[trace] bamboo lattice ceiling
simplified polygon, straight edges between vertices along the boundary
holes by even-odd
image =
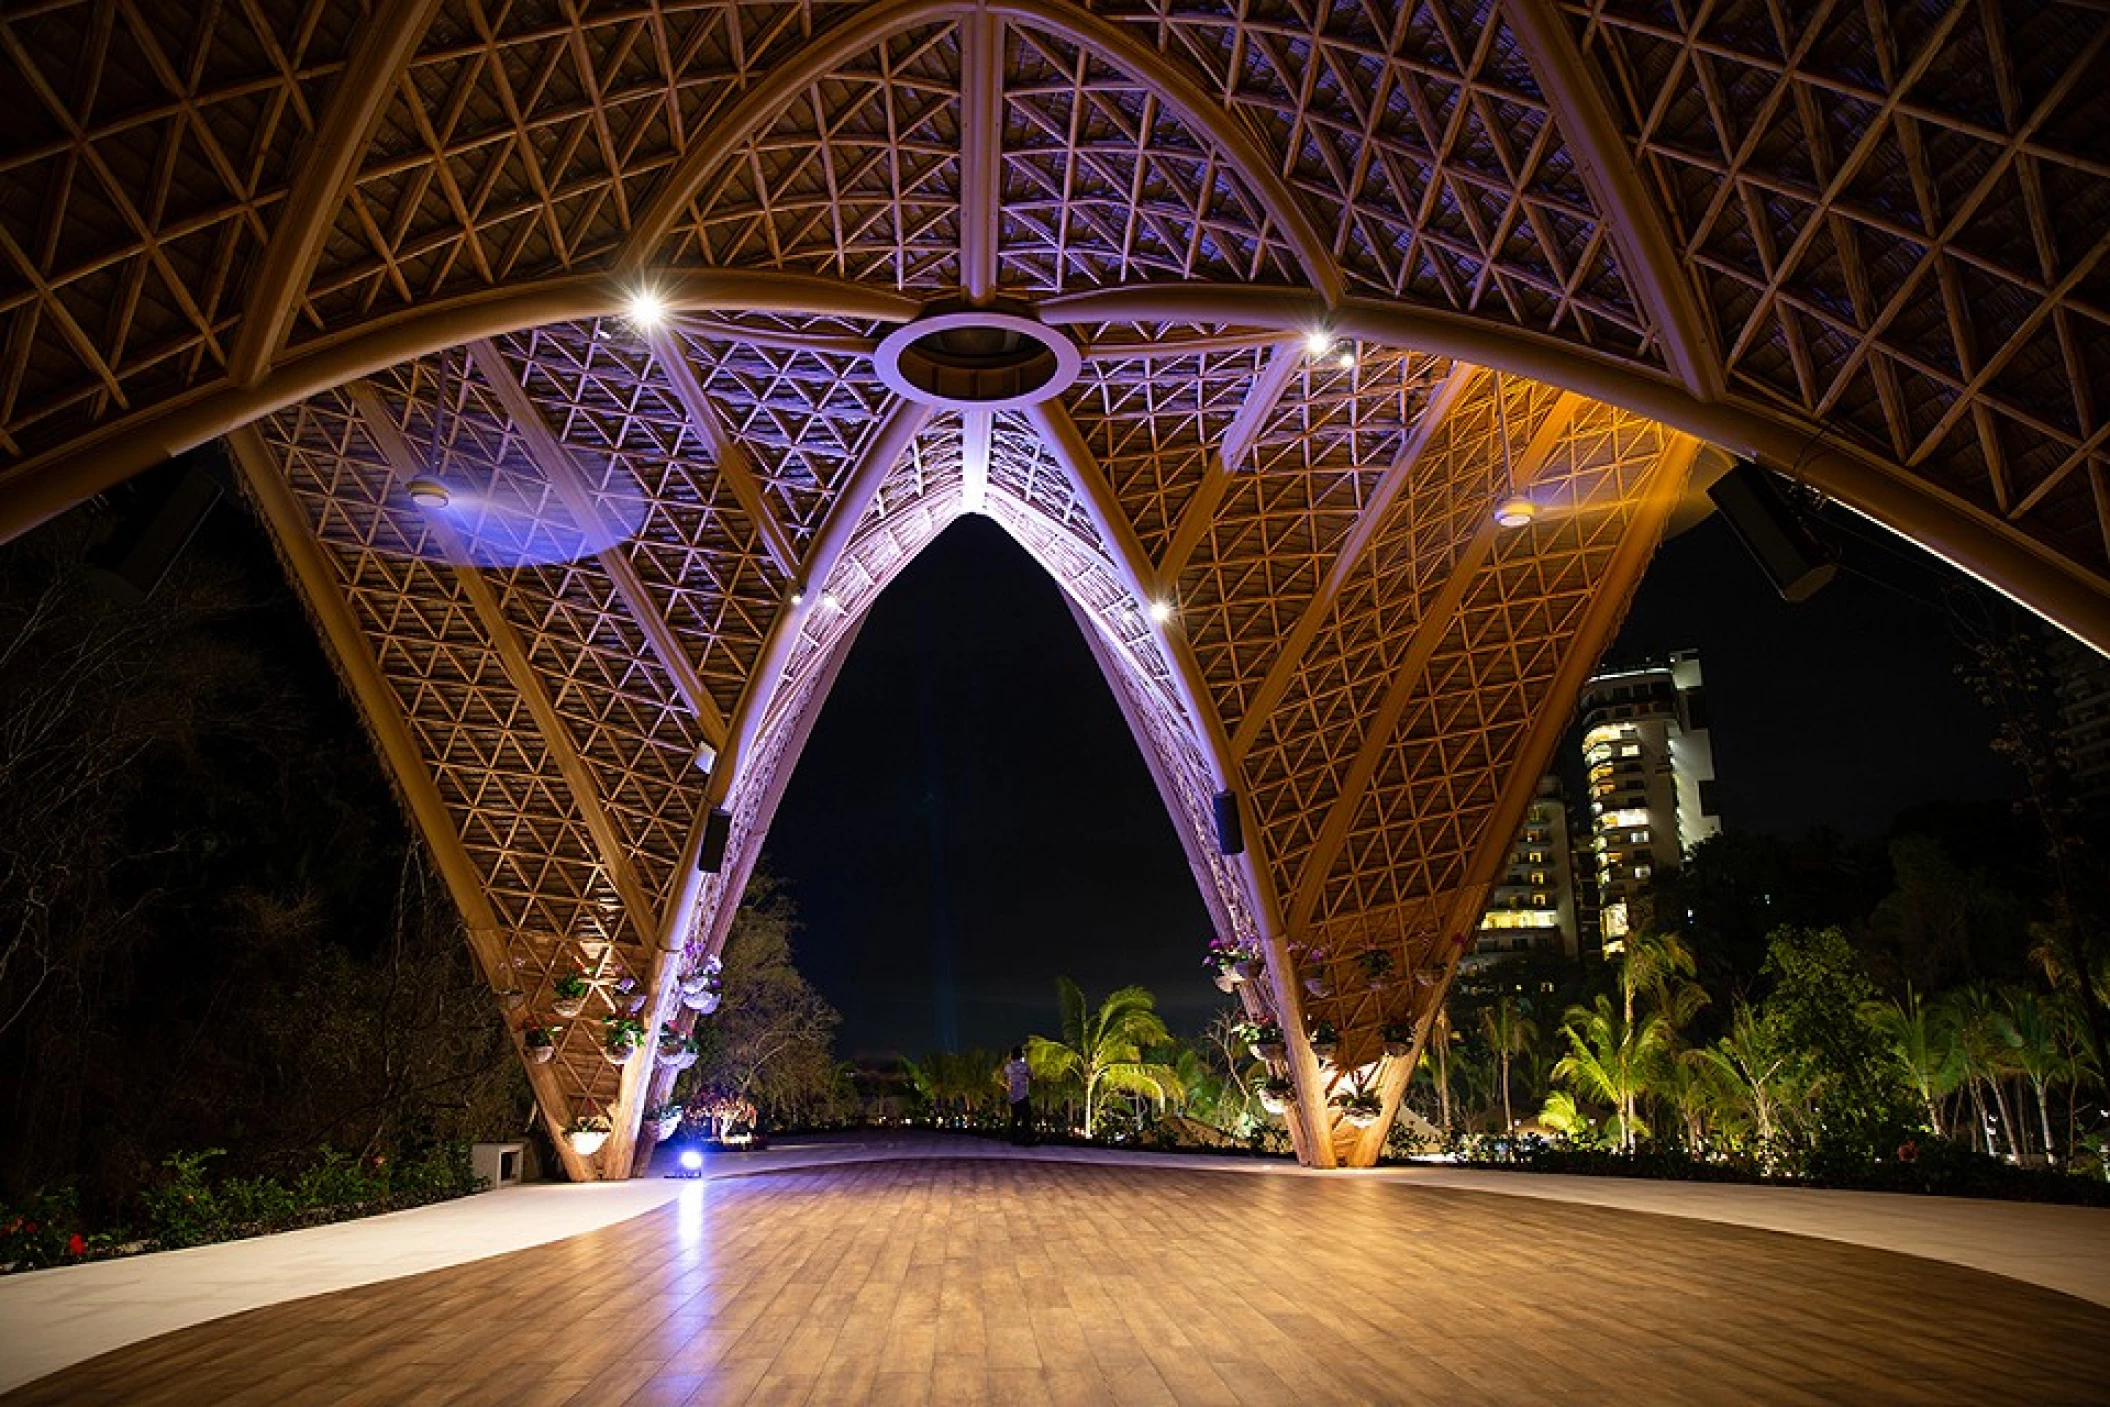
[[[817,704],[873,595],[959,512],[993,516],[1062,581],[1152,764],[1222,931],[1277,944],[1276,1009],[1342,1027],[1342,1063],[1325,1071],[1296,1043],[1306,1155],[1322,1162],[1375,1152],[1324,1110],[1329,1081],[1373,1079],[1395,1100],[1409,1062],[1376,1060],[1383,1025],[1425,1020],[1578,681],[1618,617],[1701,438],[1770,458],[2003,585],[2098,643],[2110,641],[2110,311],[2110,20],[2089,4],[1677,3],[1149,4],[253,3],[35,3],[0,16],[9,133],[0,163],[0,507],[15,532],[176,449],[225,432],[456,891],[492,981],[533,990],[577,957],[643,982],[666,1017],[674,971],[713,947]],[[1083,357],[1076,382],[1036,406],[964,412],[911,403],[874,370],[878,342],[934,302],[1001,298],[1064,332]],[[536,1084],[551,1119],[604,1105],[618,1112],[613,1171],[659,1078],[603,1065],[579,1030]],[[1532,528],[1501,535],[1487,517],[1509,474],[1542,504]],[[1412,979],[1369,993],[1339,965],[1374,942]],[[1209,809],[1219,789],[1242,798],[1248,853],[1218,854]],[[716,877],[696,872],[703,816],[733,813],[731,859]],[[677,313],[655,329],[617,315],[647,285]],[[406,495],[421,474],[450,486],[439,513]]]

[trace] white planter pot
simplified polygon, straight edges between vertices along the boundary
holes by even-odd
[[[692,994],[685,991],[683,997],[683,1004],[689,1009],[703,1015],[712,1014],[719,1006],[722,999],[720,992],[708,990]]]
[[[1234,992],[1238,984],[1238,979],[1227,971],[1218,971],[1213,979],[1219,991],[1228,994]]]
[[[1285,1096],[1264,1092],[1259,1095],[1259,1101],[1264,1110],[1272,1115],[1280,1116],[1285,1113],[1288,1107],[1288,1100]]]
[[[574,1152],[583,1157],[589,1157],[599,1152],[611,1136],[608,1132],[597,1131],[593,1132],[572,1132],[567,1136]]]
[[[1248,1046],[1254,1058],[1269,1062],[1280,1062],[1286,1059],[1287,1054],[1286,1045],[1276,1042],[1256,1042]]]
[[[1316,998],[1323,998],[1330,997],[1333,993],[1333,984],[1327,978],[1316,976],[1306,978],[1304,984],[1308,992]]]
[[[626,1064],[635,1052],[636,1046],[626,1046],[613,1048],[604,1046],[602,1050],[603,1057],[609,1064],[620,1066]]]
[[[679,1130],[682,1120],[678,1117],[658,1121],[654,1126],[655,1141],[664,1141],[674,1136]]]
[[[525,1054],[528,1061],[533,1064],[547,1064],[553,1060],[555,1053],[555,1048],[552,1044],[548,1046],[531,1046],[525,1047]]]
[[[585,997],[576,998],[556,998],[552,1004],[555,1014],[567,1018],[573,1018],[579,1015],[585,1004]]]
[[[1344,1115],[1347,1122],[1358,1129],[1366,1129],[1376,1124],[1382,1117],[1381,1112],[1355,1111],[1347,1111]]]

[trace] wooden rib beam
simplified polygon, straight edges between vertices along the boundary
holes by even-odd
[[[632,272],[661,257],[684,211],[746,144],[806,90],[844,62],[905,28],[986,15],[1058,34],[1143,82],[1164,104],[1217,144],[1296,255],[1317,292],[1330,304],[1345,295],[1345,278],[1311,217],[1261,145],[1222,103],[1196,84],[1187,71],[1115,23],[1060,0],[899,0],[865,7],[772,66],[768,74],[713,124],[707,139],[695,143],[660,183],[656,196],[638,216],[618,263]]]
[[[1503,0],[1501,12],[1525,53],[1567,147],[1598,210],[1636,298],[1648,311],[1670,368],[1688,392],[1706,401],[1720,398],[1725,382],[1722,364],[1690,282],[1683,274],[1665,219],[1648,190],[1585,63],[1552,0]]]
[[[742,779],[757,739],[783,683],[783,673],[802,625],[848,546],[863,515],[875,499],[881,486],[931,417],[931,408],[896,398],[858,462],[844,482],[812,540],[793,585],[805,591],[803,603],[781,602],[732,719],[727,746],[713,767],[708,796],[714,806]]]
[[[995,415],[987,411],[966,411],[962,415],[962,512],[985,513],[987,499]]]
[[[558,769],[616,898],[634,944],[648,953],[657,953],[658,915],[630,859],[630,849],[601,800],[597,784],[492,585],[480,570],[468,565],[455,565],[452,571],[483,632]],[[638,1055],[624,1065],[617,1105],[609,1114],[613,1132],[601,1155],[604,1168],[627,1167],[635,1140],[643,1090],[655,1047],[649,1037]],[[419,463],[376,388],[362,380],[346,388],[370,437],[402,483],[419,474]],[[427,516],[427,527],[455,564],[466,564],[471,558],[457,532],[441,513]]]
[[[1167,666],[1175,696],[1216,790],[1230,789],[1244,807],[1244,779],[1229,757],[1228,741],[1219,715],[1211,704],[1194,657],[1175,629],[1159,625],[1152,616],[1148,566],[1135,534],[1102,471],[1066,408],[1056,399],[1028,407],[1025,414],[1071,482],[1077,501],[1087,509],[1118,578],[1134,597]],[[1284,1027],[1304,1118],[1315,1133],[1326,1126],[1318,1067],[1303,1026],[1301,994],[1294,979],[1280,904],[1262,849],[1264,842],[1259,827],[1248,827],[1246,849],[1233,863],[1244,878],[1268,956],[1269,977],[1276,990],[1275,1008]],[[1332,1155],[1323,1137],[1313,1137],[1310,1151],[1318,1166],[1331,1166]]]
[[[999,248],[1001,232],[1004,30],[1001,17],[978,8],[962,18],[959,39],[961,61],[960,276],[968,300],[984,306],[996,297],[999,286]]]
[[[1471,932],[1522,825],[1539,780],[1552,761],[1586,682],[1613,637],[1660,541],[1701,445],[1693,438],[1676,435],[1646,483],[1643,498],[1546,692],[1462,879],[1441,935],[1448,937]],[[1375,1166],[1413,1071],[1422,1055],[1435,1014],[1441,1010],[1466,946],[1452,941],[1444,972],[1406,1056],[1386,1061],[1377,1085],[1385,1114],[1377,1123],[1359,1134],[1347,1161],[1351,1167]]]
[[[678,337],[665,327],[648,330],[643,336],[683,411],[691,430],[712,454],[715,467],[758,530],[767,554],[784,579],[789,580],[797,573],[797,550],[771,507],[750,459],[725,425],[694,370]]]
[[[605,273],[566,276],[436,300],[311,344],[280,360],[257,385],[240,385],[224,377],[130,414],[0,471],[0,542],[5,542],[147,468],[299,401],[443,348],[554,322],[583,320],[622,313],[631,303],[631,286]],[[902,294],[816,275],[745,269],[672,271],[653,276],[652,287],[670,311],[760,312],[902,323],[917,315],[922,304]]]
[[[1501,529],[1489,515],[1484,518],[1451,570],[1440,591],[1416,624],[1414,632],[1301,870],[1291,889],[1289,921],[1292,934],[1304,931],[1328,875],[1414,689],[1482,565],[1492,554]],[[1513,486],[1520,491],[1534,481],[1585,401],[1572,393],[1562,393],[1515,467]]]
[[[321,125],[297,164],[294,179],[269,238],[229,354],[229,377],[236,385],[254,385],[262,378],[284,343],[304,296],[310,273],[341,210],[359,159],[367,151],[395,88],[440,7],[439,0],[384,0],[360,21],[354,54],[336,83]]]
[[[1181,514],[1165,556],[1154,580],[1154,591],[1170,592],[1213,521],[1236,473],[1302,367],[1305,359],[1301,343],[1278,346],[1264,369],[1251,384],[1237,414],[1225,430],[1220,447],[1206,461],[1202,481]]]
[[[492,586],[481,571],[467,564],[471,556],[457,533],[441,514],[427,515],[426,525],[454,563],[452,571],[485,635],[565,781],[602,866],[620,902],[628,928],[637,944],[648,947],[655,941],[654,911],[629,859],[629,848],[602,804],[594,779]],[[363,380],[346,388],[369,437],[403,484],[420,474],[419,461],[376,388]]]
[[[727,722],[700,679],[683,643],[662,614],[620,543],[622,535],[603,510],[585,476],[492,341],[480,340],[468,344],[470,357],[503,405],[528,449],[531,460],[556,491],[575,521],[592,531],[593,541],[610,544],[597,550],[594,557],[608,575],[613,588],[713,749],[723,748],[727,734]]]
[[[495,992],[512,988],[516,978],[499,935],[505,931],[489,901],[483,879],[471,861],[407,719],[343,593],[337,571],[256,428],[245,427],[228,436],[234,462],[262,516],[359,706],[416,826],[464,921],[468,943],[484,981]],[[528,1061],[518,1044],[527,1016],[505,1018],[561,1165],[574,1182],[596,1178],[595,1164],[572,1151],[566,1133],[573,1112],[551,1068]]]
[[[1323,582],[1304,608],[1253,697],[1230,743],[1232,756],[1241,766],[1261,728],[1291,682],[1330,611],[1408,482],[1426,447],[1482,371],[1463,362],[1453,362],[1449,373],[1430,395],[1420,418],[1393,463],[1385,471],[1336,554]]]

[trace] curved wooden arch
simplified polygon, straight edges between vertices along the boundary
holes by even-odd
[[[1345,293],[1345,279],[1307,212],[1250,136],[1225,109],[1208,101],[1188,76],[1156,52],[1098,16],[1044,0],[1010,0],[982,5],[961,4],[954,0],[899,0],[860,11],[854,19],[819,36],[771,71],[769,81],[749,91],[713,128],[711,139],[691,149],[668,176],[638,218],[618,260],[619,267],[637,270],[658,256],[684,210],[732,154],[804,90],[854,54],[914,25],[987,13],[1059,35],[1142,80],[1188,123],[1216,142],[1289,241],[1316,288],[1332,303]]]
[[[620,315],[641,280],[594,272],[439,301],[306,348],[257,383],[245,385],[226,379],[108,424],[97,432],[0,473],[0,542],[11,539],[149,467],[305,398],[438,350],[552,323]],[[818,276],[793,273],[703,270],[656,277],[650,288],[675,311],[762,312],[901,322],[915,316],[921,304],[900,295]]]
[[[1614,122],[1551,0],[1505,0],[1500,9],[1524,49],[1571,152],[1578,157],[1582,179],[1606,219],[1605,227],[1623,262],[1640,274],[1628,284],[1652,316],[1668,364],[1689,392],[1707,401],[1721,397],[1725,383],[1722,366],[1689,281],[1683,276],[1658,208],[1625,152]]]
[[[1675,383],[1615,358],[1588,352],[1540,334],[1497,326],[1461,315],[1369,299],[1348,299],[1332,309],[1298,289],[1181,284],[1123,288],[1061,296],[1041,304],[1040,316],[1051,324],[1191,320],[1290,331],[1329,325],[1337,335],[1430,352],[1546,382],[1648,417],[1736,454],[1755,457],[1810,484],[1876,522],[1917,543],[2106,654],[2110,654],[2110,581],[2071,562],[2006,522],[1873,455],[1826,438],[1825,429],[1740,399],[1704,400]]]
[[[402,76],[440,7],[440,0],[388,0],[362,24],[357,50],[337,86],[308,156],[301,164],[278,223],[274,226],[230,351],[228,376],[238,384],[251,385],[263,377],[281,350],[311,274],[352,179],[355,163],[369,144],[395,82]]]

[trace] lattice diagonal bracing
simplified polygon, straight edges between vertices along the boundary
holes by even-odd
[[[1778,0],[1426,0],[1360,5],[1061,0],[586,4],[435,0],[274,0],[181,8],[128,0],[43,0],[0,16],[0,527],[11,536],[178,450],[224,435],[452,890],[510,1026],[559,1021],[556,1057],[529,1070],[551,1128],[605,1111],[616,1134],[580,1177],[635,1167],[639,1111],[672,1075],[602,1059],[604,1017],[683,1027],[678,979],[715,955],[790,768],[869,607],[898,571],[963,512],[997,520],[1061,583],[1148,761],[1220,933],[1266,956],[1246,1009],[1284,1023],[1299,1153],[1321,1165],[1376,1155],[1329,1101],[1362,1090],[1395,1102],[1506,838],[1704,440],[1799,474],[2110,647],[2109,172],[2110,16],[2083,2],[1788,5]],[[991,390],[957,363],[1017,353],[1024,339],[1048,364]],[[578,967],[592,982],[581,1016],[553,1016],[555,984]],[[1530,527],[1498,531],[1490,507],[1513,490],[1537,503]],[[1218,807],[1242,821],[1243,851],[1218,846]],[[1305,1035],[1320,1020],[1342,1037],[1324,1062]]]

